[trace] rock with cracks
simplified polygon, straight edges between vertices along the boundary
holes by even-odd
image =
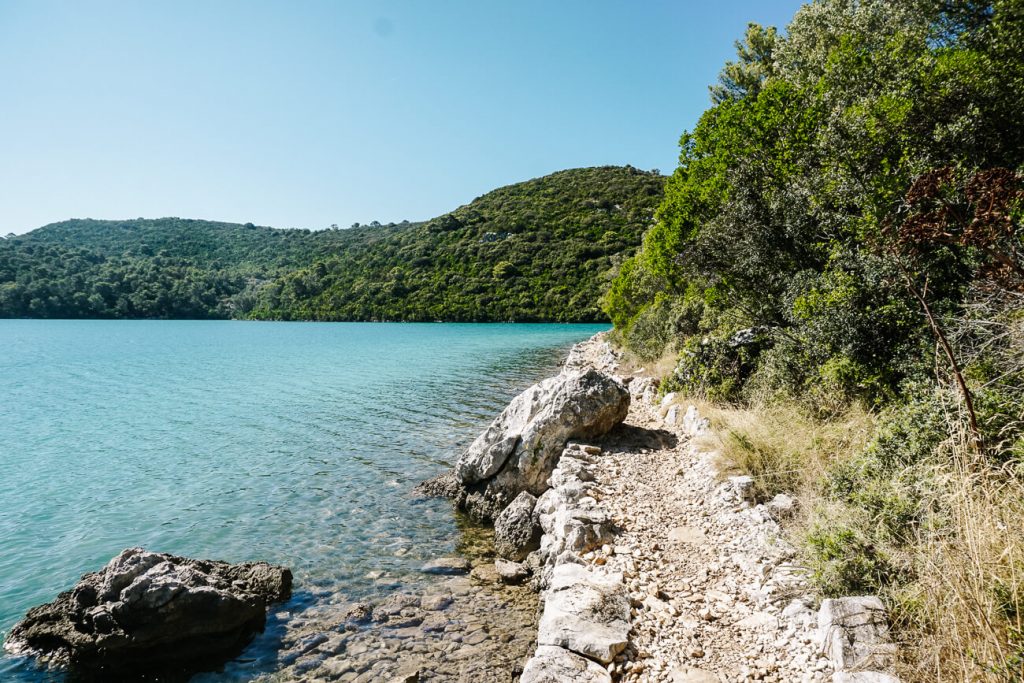
[[[823,648],[838,673],[872,674],[873,678],[848,678],[844,680],[883,681],[893,680],[890,675],[896,656],[896,647],[890,638],[886,611],[880,599],[874,595],[823,600],[818,617],[819,635]]]
[[[477,519],[493,520],[522,490],[538,496],[548,488],[548,479],[557,465],[562,450],[570,439],[596,437],[604,434],[624,420],[630,405],[630,394],[620,382],[594,369],[580,374],[564,374],[544,380],[518,395],[465,452],[454,467],[454,478],[461,490],[454,496],[459,504]]]
[[[528,492],[523,490],[494,520],[495,540],[495,551],[501,557],[517,562],[524,560],[532,551],[539,548],[541,531],[533,513],[538,499]]]
[[[595,572],[575,564],[561,564],[553,570],[549,588],[545,595],[543,612],[538,629],[538,644],[561,647],[605,664],[609,663],[627,646],[630,627],[630,604],[626,594],[621,575]]]
[[[11,652],[41,656],[51,662],[85,668],[102,667],[104,671],[138,671],[173,665],[177,667],[204,666],[236,655],[252,636],[264,627],[268,604],[290,597],[292,575],[288,569],[261,562],[237,564],[183,558],[130,547],[111,560],[102,570],[84,575],[73,589],[60,594],[54,602],[31,609],[25,618],[13,627],[4,646]]]
[[[607,670],[591,660],[559,647],[541,645],[537,648],[535,653],[527,663],[520,678],[520,683],[563,683],[567,681],[577,681],[583,683],[611,683],[612,679]]]

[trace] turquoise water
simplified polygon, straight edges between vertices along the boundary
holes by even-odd
[[[172,321],[0,321],[0,636],[33,605],[47,601],[127,546],[233,561],[263,559],[293,567],[297,589],[291,610],[320,601],[365,597],[412,578],[425,560],[453,550],[458,534],[449,504],[415,499],[406,494],[413,484],[440,471],[517,392],[553,370],[569,345],[605,328],[582,325],[283,323]],[[246,662],[210,680],[243,678],[272,665],[272,633],[250,647]],[[1,680],[51,680],[22,660],[0,659]]]

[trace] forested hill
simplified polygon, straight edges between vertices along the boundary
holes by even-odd
[[[342,230],[311,231],[173,218],[109,221],[82,219],[52,224],[23,235],[0,240],[0,317],[83,318],[233,318],[346,320],[606,320],[597,303],[618,262],[634,252],[662,195],[663,177],[626,166],[575,169],[495,190],[456,210],[425,223],[374,224]]]
[[[621,260],[635,251],[662,195],[663,177],[631,168],[605,167],[571,170],[495,190],[442,217],[402,230],[357,242],[308,267],[286,275],[263,289],[253,316],[277,319],[354,320],[441,320],[592,321],[605,319],[598,302]]]

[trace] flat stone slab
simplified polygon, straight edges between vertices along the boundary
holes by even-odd
[[[612,678],[606,669],[593,661],[560,647],[540,645],[537,649],[533,657],[528,661],[520,678],[520,683],[564,683],[570,681],[586,683],[611,683]]]
[[[471,569],[471,565],[469,561],[463,558],[457,557],[443,557],[429,561],[422,566],[421,571],[428,574],[445,575],[456,575],[468,573]]]
[[[700,529],[695,527],[682,526],[671,529],[668,535],[668,541],[673,542],[691,544],[703,544],[705,541],[705,533]]]
[[[561,647],[604,664],[610,663],[627,645],[630,626],[630,606],[620,574],[594,572],[574,563],[556,566],[552,573],[549,589],[545,596],[544,607],[538,630],[538,644]]]
[[[671,673],[671,679],[672,683],[719,683],[719,677],[707,671],[695,668],[684,667],[675,669]]]

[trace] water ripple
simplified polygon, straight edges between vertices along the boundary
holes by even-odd
[[[128,545],[138,545],[186,555],[240,560],[263,559],[293,566],[300,589],[289,610],[297,610],[320,595],[369,596],[415,574],[425,558],[454,550],[457,528],[446,503],[414,501],[400,492],[445,467],[513,395],[552,370],[568,345],[599,330],[593,325],[428,325],[106,321],[0,321],[0,618],[0,636],[31,606],[48,600]],[[242,680],[275,659],[270,651],[279,635],[270,630],[245,654],[251,663],[205,680]],[[54,679],[12,659],[0,659],[0,679],[37,682]],[[386,570],[389,579],[376,584],[365,576],[372,571]]]

